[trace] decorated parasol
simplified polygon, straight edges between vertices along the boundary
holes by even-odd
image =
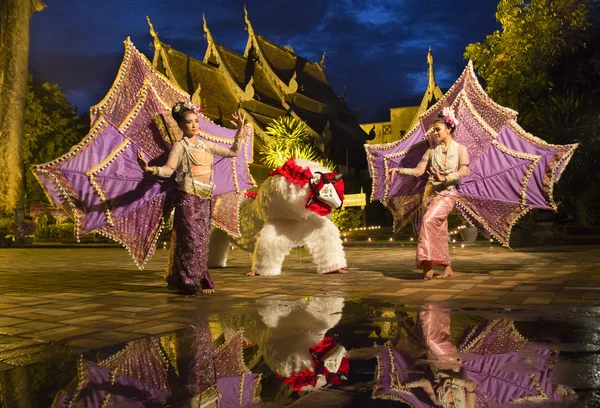
[[[518,125],[516,111],[498,105],[486,94],[477,79],[471,61],[459,78],[443,97],[423,114],[417,124],[399,141],[385,144],[365,145],[373,185],[371,201],[381,200],[394,214],[394,230],[397,231],[409,221],[418,215],[428,174],[419,178],[397,174],[390,183],[386,178],[387,170],[397,167],[415,168],[429,147],[428,137],[439,112],[445,107],[452,107],[460,123],[454,135],[455,140],[467,148],[470,160],[470,175],[462,179],[457,189],[459,194],[456,204],[458,210],[465,219],[487,236],[495,238],[507,247],[511,231],[518,219],[534,208],[556,210],[556,205],[552,196],[554,185],[558,180],[578,145],[553,145],[528,133]]]
[[[171,106],[178,101],[190,101],[190,96],[178,89],[152,67],[149,61],[126,39],[125,44],[125,55],[115,82],[102,102],[91,108],[92,127],[84,139],[66,154],[48,163],[33,166],[33,170],[53,205],[64,207],[76,222],[75,235],[77,239],[84,234],[95,231],[120,243],[129,250],[137,266],[141,269],[152,255],[171,209],[173,192],[177,188],[173,180],[154,178],[143,174],[136,160],[137,151],[141,148],[151,165],[162,165],[168,156],[171,144],[177,139],[178,129],[170,114]],[[214,157],[215,208],[220,210],[220,217],[215,217],[214,225],[233,235],[239,234],[237,209],[243,191],[255,186],[247,164],[252,161],[252,128],[248,126],[246,143],[240,156],[231,158]],[[200,137],[225,146],[232,146],[236,131],[218,126],[200,113]]]

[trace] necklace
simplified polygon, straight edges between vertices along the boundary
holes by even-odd
[[[204,143],[200,140],[197,138],[196,138],[194,143],[193,143],[187,139],[187,141],[191,148],[200,149],[204,147]]]

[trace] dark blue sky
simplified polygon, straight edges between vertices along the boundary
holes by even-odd
[[[427,83],[427,68],[426,57],[428,46],[433,46],[437,82],[444,89],[449,88],[467,64],[463,57],[464,49],[469,43],[481,41],[499,27],[495,19],[497,0],[405,0],[387,1],[365,0],[195,0],[46,0],[47,8],[32,17],[31,27],[30,70],[34,76],[45,81],[59,84],[71,103],[77,106],[79,112],[86,112],[90,106],[100,101],[112,83],[123,55],[123,40],[129,35],[137,48],[152,58],[151,40],[145,16],[149,16],[162,41],[197,58],[203,58],[206,47],[202,25],[202,12],[206,15],[209,27],[216,41],[241,53],[247,41],[243,8],[245,3],[255,31],[282,46],[290,44],[297,54],[313,61],[320,61],[322,53],[326,52],[326,74],[335,92],[340,94],[347,84],[347,100],[350,108],[362,107],[360,122],[389,120],[388,108],[419,103]]]

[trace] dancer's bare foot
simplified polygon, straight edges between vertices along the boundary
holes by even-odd
[[[347,274],[348,272],[347,267],[344,267],[337,270],[329,272],[324,273],[325,275],[334,274]]]
[[[436,278],[440,279],[451,278],[454,274],[452,269],[451,266],[448,265],[444,267],[444,270],[442,274],[437,276]]]
[[[260,276],[260,274],[256,272],[252,271],[250,272],[249,272],[245,275],[248,276]]]
[[[201,293],[204,294],[213,294],[215,293],[214,289],[202,289]]]
[[[433,267],[433,263],[430,261],[424,261],[422,268],[423,272],[423,279],[426,280],[431,280],[434,276]]]

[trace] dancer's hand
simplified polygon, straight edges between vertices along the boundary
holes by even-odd
[[[141,149],[138,149],[137,156],[137,160],[139,165],[143,172],[150,172],[148,164],[144,158],[143,154]]]
[[[396,173],[396,168],[389,168],[387,172],[387,179],[389,179],[391,181]]]
[[[238,131],[235,137],[243,140],[246,136],[246,131],[245,127],[246,117],[244,113],[238,110],[232,115],[234,119],[230,122],[236,127]]]
[[[442,183],[446,182],[446,173],[440,172],[437,170],[433,170],[432,173],[431,173],[434,178],[435,181],[442,182]]]

